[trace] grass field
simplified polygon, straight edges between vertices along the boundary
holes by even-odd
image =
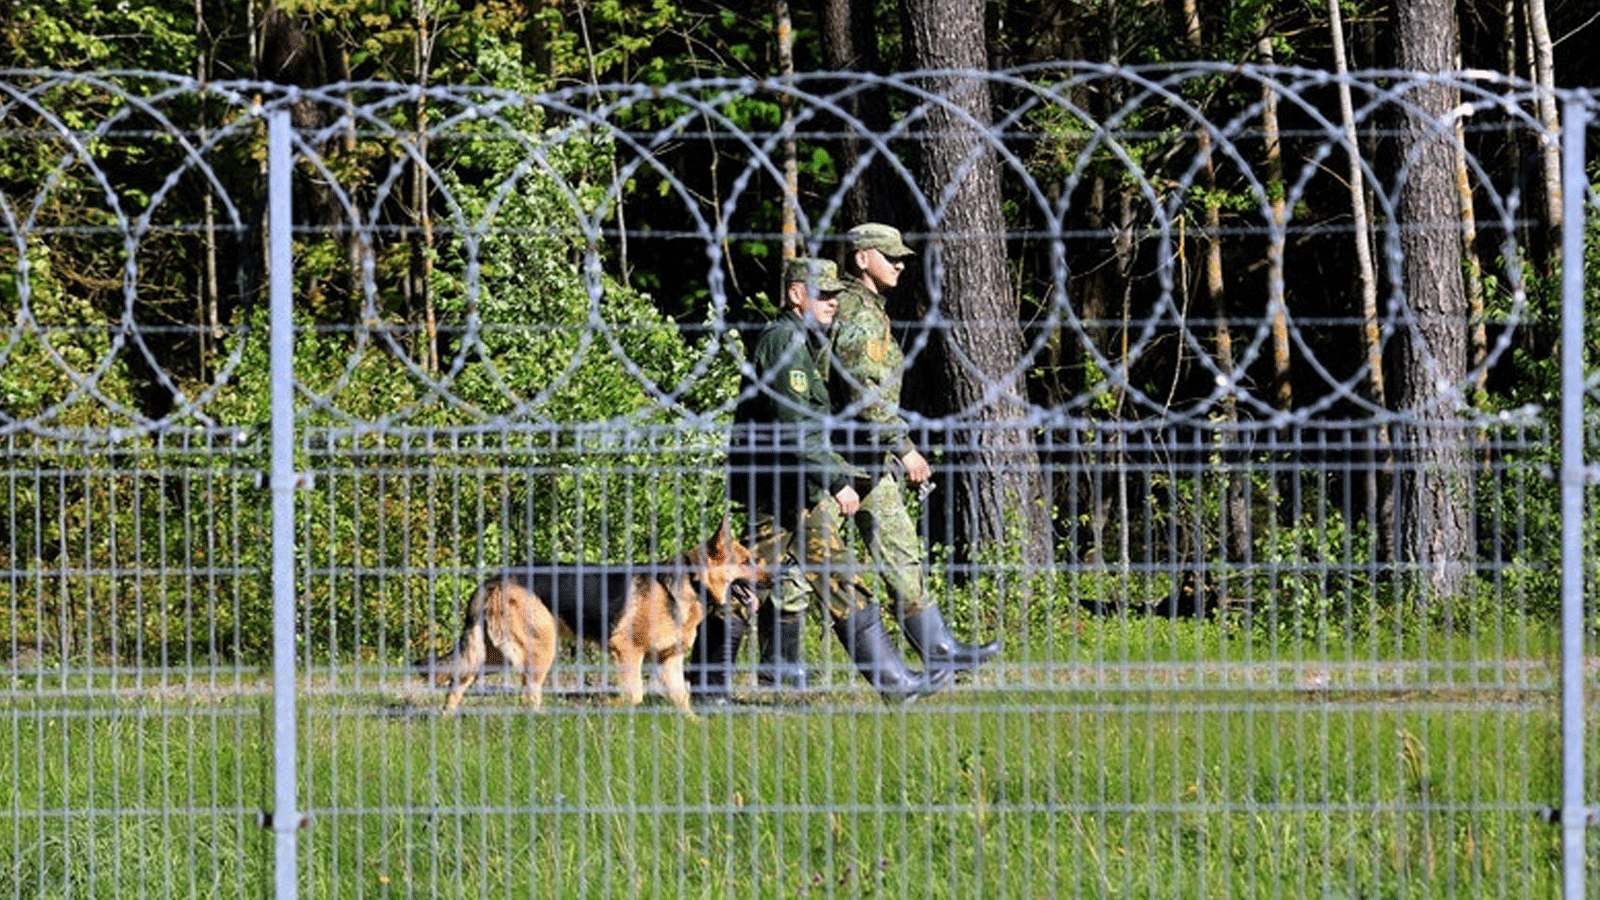
[[[300,700],[301,897],[1550,897],[1559,891],[1559,833],[1535,814],[1559,796],[1558,718],[1552,661],[1507,653],[1495,659],[1474,642],[1421,644],[1377,661],[1370,648],[1290,648],[1270,659],[1215,639],[1201,622],[1126,626],[1093,623],[1070,654],[1040,650],[913,707],[886,707],[839,670],[825,687],[802,696],[748,694],[736,710],[688,721],[659,701],[628,710],[570,682],[538,713],[519,708],[501,682],[468,700],[463,716],[440,718],[435,695],[382,669],[321,669],[308,674]],[[256,672],[222,685],[107,674],[77,676],[16,673],[0,707],[0,897],[264,897],[272,892],[272,837],[258,821],[271,799],[271,702]]]

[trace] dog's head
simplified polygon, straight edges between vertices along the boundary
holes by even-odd
[[[725,518],[716,534],[691,555],[702,565],[707,592],[713,600],[731,613],[746,618],[752,618],[759,600],[758,589],[769,589],[774,581],[772,573],[760,565],[748,548],[733,538],[729,523]]]

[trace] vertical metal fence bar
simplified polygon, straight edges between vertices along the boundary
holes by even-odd
[[[1576,900],[1585,896],[1585,835],[1588,817],[1584,795],[1584,581],[1583,520],[1587,479],[1583,410],[1586,398],[1583,289],[1585,204],[1587,189],[1584,167],[1584,140],[1588,113],[1581,97],[1568,97],[1563,114],[1563,174],[1564,210],[1562,260],[1562,394],[1561,407],[1562,457],[1561,470],[1562,550],[1561,675],[1562,787],[1560,826],[1562,830],[1563,897]]]
[[[291,203],[292,127],[288,106],[279,106],[268,114],[268,136],[271,428],[272,608],[274,806],[269,823],[274,834],[275,898],[291,900],[297,896],[297,856],[296,749],[294,537],[294,493],[297,488],[294,460]]]

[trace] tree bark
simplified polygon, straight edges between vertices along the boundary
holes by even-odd
[[[1448,602],[1464,593],[1472,537],[1469,460],[1463,432],[1450,422],[1461,405],[1461,392],[1468,367],[1468,318],[1462,274],[1462,254],[1454,176],[1453,128],[1450,119],[1458,91],[1446,84],[1422,80],[1407,95],[1399,142],[1402,171],[1396,213],[1401,251],[1400,275],[1411,326],[1399,343],[1398,403],[1403,416],[1398,424],[1401,481],[1399,527],[1407,561],[1420,572],[1422,602]],[[1454,59],[1454,6],[1450,0],[1402,0],[1396,7],[1398,61],[1403,68],[1422,75],[1447,71]]]
[[[1347,149],[1347,169],[1352,215],[1352,231],[1362,312],[1362,343],[1365,352],[1368,397],[1379,410],[1387,406],[1383,361],[1383,342],[1378,306],[1378,280],[1372,252],[1366,181],[1362,165],[1351,90],[1348,82],[1340,81],[1338,88],[1339,119]],[[1375,512],[1373,522],[1391,522],[1393,510],[1393,458],[1387,428],[1375,426],[1372,430],[1373,448],[1373,467],[1368,471],[1366,480],[1369,500]],[[1336,74],[1343,76],[1348,72],[1340,0],[1328,0],[1333,55]],[[1379,559],[1393,559],[1392,528],[1376,527],[1375,544]]]
[[[417,132],[417,157],[413,167],[413,207],[420,233],[413,248],[410,294],[420,301],[424,343],[418,355],[427,373],[436,374],[440,371],[438,323],[432,284],[434,239],[430,202],[432,171],[429,163],[430,141],[426,93],[418,93],[415,109],[415,120]],[[421,0],[413,0],[416,32],[413,61],[416,84],[425,89],[429,84],[434,36],[428,10]]]
[[[794,116],[792,95],[784,92],[780,97],[783,165],[784,179],[782,205],[782,259],[791,259],[797,255],[798,236],[797,232],[798,178],[797,150],[793,130]],[[776,21],[780,78],[792,84],[794,73],[792,24],[787,0],[774,0],[774,13]]]
[[[825,61],[830,72],[879,73],[882,67],[877,47],[872,4],[842,0],[817,0],[818,16],[822,24]],[[846,187],[841,206],[842,226],[847,227],[867,221],[894,222],[900,217],[897,211],[905,209],[902,193],[887,174],[886,161],[881,152],[870,157],[860,177]],[[841,129],[844,134],[839,143],[839,172],[852,172],[873,149],[856,136],[859,130],[874,134],[884,134],[890,123],[888,107],[882,90],[852,91],[840,99],[840,106],[861,125]]]
[[[1459,207],[1459,215],[1464,263],[1464,283],[1470,324],[1468,364],[1475,369],[1483,364],[1488,355],[1485,300],[1482,283],[1482,273],[1477,252],[1477,233],[1472,181],[1465,145],[1466,135],[1464,117],[1456,116],[1454,124],[1454,174]],[[1487,370],[1478,370],[1473,386],[1478,392],[1484,389],[1487,378]],[[1460,69],[1461,65],[1458,57],[1455,68]]]
[[[979,131],[993,120],[987,80],[982,0],[903,0],[907,45],[916,68],[953,72],[926,85],[950,105],[931,104],[920,132],[919,177],[924,194],[936,204],[925,269],[930,293],[936,291],[945,328],[941,357],[948,408],[954,417],[958,461],[953,497],[957,550],[968,553],[1016,546],[1025,565],[1045,565],[1051,561],[1052,533],[1038,453],[1031,436],[1025,386],[1017,370],[1025,347],[1017,303],[1007,277],[1005,234],[997,159]]]
[[[1287,217],[1278,110],[1278,100],[1275,86],[1264,83],[1262,109],[1263,139],[1266,145],[1266,181],[1272,217],[1272,230],[1269,236],[1267,297],[1273,352],[1273,405],[1279,411],[1288,411],[1293,405],[1292,384],[1290,376],[1290,345],[1284,279],[1285,233]],[[1258,42],[1258,52],[1264,65],[1276,64],[1271,38],[1265,37]]]
[[[211,190],[206,190],[202,198],[203,242],[202,277],[199,301],[198,320],[203,325],[199,330],[197,370],[201,378],[209,381],[214,342],[220,342],[224,336],[221,323],[219,277],[219,255],[216,229],[215,198]],[[198,52],[194,76],[204,84],[211,80],[211,50],[203,0],[194,0]],[[202,124],[200,133],[202,141],[210,139],[203,109],[200,113]]]
[[[1203,230],[1204,257],[1203,268],[1205,295],[1214,312],[1215,332],[1214,354],[1218,371],[1231,383],[1220,399],[1223,426],[1219,432],[1222,459],[1227,471],[1224,507],[1220,528],[1223,556],[1231,566],[1215,586],[1220,604],[1227,608],[1244,599],[1249,592],[1233,590],[1234,575],[1248,568],[1252,549],[1244,455],[1239,449],[1238,393],[1235,383],[1237,362],[1231,330],[1231,313],[1224,274],[1222,244],[1221,196],[1218,191],[1211,132],[1202,128],[1196,130],[1199,157],[1202,161],[1199,176],[1205,195]],[[1205,45],[1197,0],[1183,0],[1187,43],[1197,58],[1204,58]],[[1198,594],[1203,594],[1207,587],[1204,564],[1194,567]]]
[[[1561,162],[1560,124],[1555,96],[1554,53],[1544,0],[1527,0],[1528,23],[1532,52],[1531,66],[1535,84],[1541,89],[1537,96],[1538,116],[1546,138],[1541,144],[1541,157],[1543,165],[1546,211],[1551,259],[1559,259],[1560,241],[1555,236],[1561,232],[1563,218],[1563,196]],[[1556,271],[1552,265],[1547,271]]]
[[[1367,383],[1370,399],[1381,408],[1387,403],[1382,362],[1382,344],[1378,308],[1378,283],[1369,234],[1370,220],[1366,199],[1366,185],[1355,122],[1353,99],[1348,82],[1341,81],[1337,89],[1342,133],[1347,146],[1347,171],[1351,202],[1353,239],[1363,320],[1363,341],[1367,363]],[[1339,0],[1328,0],[1335,72],[1342,77],[1348,70]]]

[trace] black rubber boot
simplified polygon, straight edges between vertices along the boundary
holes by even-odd
[[[685,672],[693,701],[698,704],[714,706],[725,706],[732,703],[729,686],[738,651],[748,627],[745,621],[737,618],[727,619],[709,614],[702,623]]]
[[[964,672],[979,667],[999,654],[1001,646],[998,640],[979,645],[971,645],[955,640],[937,605],[929,605],[917,614],[902,620],[902,629],[907,641],[922,659],[929,670],[949,670],[954,673]]]
[[[783,613],[769,601],[762,604],[756,613],[757,631],[760,661],[757,671],[757,684],[804,690],[810,685],[810,673],[803,663],[802,648],[803,613]]]
[[[930,672],[909,670],[897,648],[891,641],[877,606],[869,606],[833,623],[834,630],[861,674],[889,702],[907,702],[934,693],[951,684],[954,672],[948,668]]]

